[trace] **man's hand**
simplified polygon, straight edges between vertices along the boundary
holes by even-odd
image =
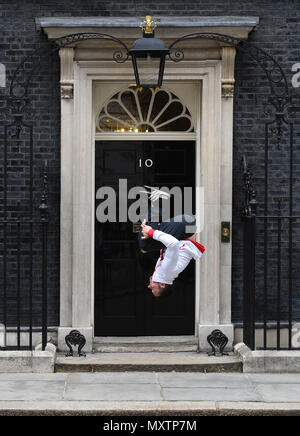
[[[149,238],[148,234],[149,230],[153,229],[150,226],[146,225],[146,219],[144,219],[141,225],[142,231],[142,235],[141,239],[145,239]]]

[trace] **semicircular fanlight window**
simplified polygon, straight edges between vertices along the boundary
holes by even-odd
[[[194,127],[191,114],[187,108],[179,98],[170,91],[163,89],[156,90],[152,89],[145,89],[141,91],[135,85],[122,90],[107,101],[100,112],[97,122],[97,132],[104,132],[129,133],[168,132],[194,132]]]

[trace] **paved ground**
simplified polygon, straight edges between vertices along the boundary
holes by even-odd
[[[247,413],[265,413],[277,411],[300,413],[300,375],[275,375],[217,374],[162,372],[134,372],[112,373],[106,373],[6,374],[0,374],[0,415],[13,410],[22,411],[37,411],[47,413],[59,413],[64,411],[103,414],[107,413],[114,414],[154,413],[184,414],[188,412],[192,414],[234,414],[241,410]]]

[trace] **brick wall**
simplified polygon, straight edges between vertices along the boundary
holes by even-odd
[[[25,55],[40,47],[47,47],[46,38],[35,29],[35,17],[46,16],[143,16],[149,13],[152,15],[203,16],[215,15],[260,16],[260,24],[250,36],[250,40],[267,51],[280,62],[290,82],[292,65],[296,62],[300,62],[300,0],[257,0],[253,1],[231,0],[199,0],[183,2],[179,0],[147,1],[143,0],[129,1],[67,0],[63,2],[56,0],[27,1],[13,0],[0,3],[0,62],[5,64],[9,81],[13,72]],[[242,154],[246,155],[255,175],[259,202],[264,203],[264,127],[266,119],[264,104],[268,93],[267,83],[262,71],[246,54],[238,53],[236,66],[237,84],[235,99],[234,132],[234,184],[233,201],[234,205],[233,236],[233,321],[241,320],[242,258],[242,229],[240,217],[241,199],[241,176],[239,168]],[[34,160],[36,180],[38,180],[44,160],[48,159],[49,169],[50,236],[49,243],[50,323],[58,325],[59,315],[59,200],[60,182],[59,178],[60,164],[59,133],[59,98],[57,94],[59,75],[59,65],[57,58],[49,63],[45,58],[41,65],[41,69],[34,78],[30,91],[33,103],[32,113],[35,118],[35,143]],[[278,197],[288,198],[288,170],[289,147],[286,138],[279,151],[273,143],[270,153],[271,164],[269,186],[269,213],[276,211]],[[295,141],[295,193],[294,197],[295,213],[299,213],[299,127],[294,131]],[[19,156],[19,173],[21,178],[26,154]],[[275,311],[275,301],[270,297],[270,315]],[[11,191],[11,201],[18,199],[18,193]],[[275,241],[272,240],[269,248],[271,255],[275,248]],[[39,186],[35,186],[35,194],[38,199]],[[24,191],[20,199],[27,200]],[[289,265],[283,264],[283,274]],[[298,250],[298,244],[294,243],[294,249]],[[263,266],[259,258],[259,269]],[[1,113],[1,122],[5,119]],[[0,89],[1,93],[9,91]],[[285,201],[284,208],[289,207]],[[300,309],[297,299],[296,307]]]

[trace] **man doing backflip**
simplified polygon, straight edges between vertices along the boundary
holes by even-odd
[[[186,226],[194,220],[187,215],[183,215],[164,222],[147,225],[145,219],[141,225],[141,230],[139,238],[140,251],[146,253],[149,248],[153,250],[162,246],[153,274],[150,278],[148,287],[152,292],[155,297],[160,297],[167,294],[171,285],[178,276],[187,266],[191,259],[199,259],[205,251],[205,247],[196,241],[196,234],[189,234],[185,232]]]

